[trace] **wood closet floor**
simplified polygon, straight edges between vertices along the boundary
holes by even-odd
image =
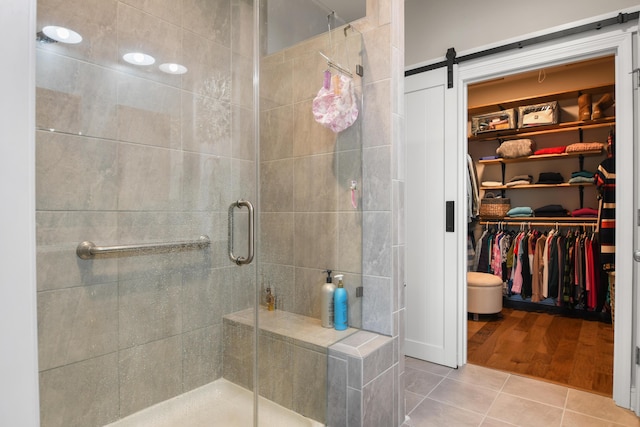
[[[613,325],[601,322],[586,320],[545,313],[521,311],[503,307],[502,316],[481,316],[479,321],[468,320],[468,363],[540,379],[607,396],[612,396],[613,378]]]

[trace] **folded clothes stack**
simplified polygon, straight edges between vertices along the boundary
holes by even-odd
[[[513,177],[506,184],[506,186],[525,185],[531,184],[533,181],[533,177],[530,175],[517,175]]]
[[[502,182],[498,181],[482,181],[481,184],[482,187],[499,187],[503,185]]]
[[[558,146],[556,147],[544,148],[536,150],[533,154],[536,155],[560,154],[564,153],[566,149],[566,146]]]
[[[595,209],[587,207],[574,210],[571,213],[572,216],[575,217],[592,218],[597,217],[598,211]]]
[[[568,216],[568,212],[563,206],[555,204],[551,204],[536,209],[534,210],[535,216],[540,217],[564,217]]]
[[[602,151],[605,147],[603,143],[597,142],[581,142],[579,143],[574,143],[567,146],[565,151],[568,153],[574,152],[595,151]]]
[[[564,178],[563,177],[560,173],[556,172],[543,172],[539,174],[539,178],[537,184],[559,184],[564,182]]]
[[[533,216],[533,212],[532,208],[528,207],[515,207],[510,209],[507,213],[508,218],[509,217],[531,217]]]
[[[572,184],[579,183],[593,183],[594,181],[594,174],[593,172],[585,171],[575,171],[577,172],[572,172],[571,178],[568,182]]]

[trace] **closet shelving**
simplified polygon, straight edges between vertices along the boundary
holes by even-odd
[[[583,131],[588,130],[615,127],[615,116],[609,116],[600,119],[581,121],[566,121],[551,125],[484,132],[476,135],[470,135],[468,139],[469,143],[488,142],[496,142],[500,144],[507,140],[557,134],[567,134],[571,142],[583,142]],[[575,183],[510,185],[506,185],[505,177],[507,164],[556,160],[565,161],[576,158],[579,162],[579,170],[584,170],[584,158],[592,156],[604,156],[603,150],[592,150],[588,151],[555,154],[535,155],[511,159],[500,158],[494,159],[479,160],[479,164],[487,166],[501,165],[502,186],[481,186],[480,189],[486,191],[500,191],[504,198],[507,191],[516,190],[554,189],[577,188],[580,192],[580,207],[584,206],[584,188],[594,185],[590,183]],[[582,94],[588,93],[594,95],[614,92],[616,85],[608,84],[575,90],[556,92],[534,97],[519,98],[473,107],[468,110],[469,117],[478,114],[553,101],[576,100]],[[585,218],[561,218],[565,221],[583,221]],[[542,219],[551,222],[559,220],[554,217]],[[578,133],[577,137],[570,137],[574,132]]]
[[[468,113],[469,117],[479,114],[488,113],[495,111],[519,107],[520,106],[556,101],[571,100],[576,100],[582,94],[590,94],[594,95],[614,92],[615,88],[615,84],[608,84],[582,88],[578,90],[560,91],[533,97],[528,97],[516,98],[509,100],[504,100],[497,103],[491,103],[475,106],[468,109]],[[578,123],[590,123],[593,121],[577,122]],[[537,127],[534,129],[538,130],[541,128]],[[489,132],[482,134],[483,136]]]

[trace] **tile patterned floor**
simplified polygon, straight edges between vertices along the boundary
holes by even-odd
[[[406,407],[408,418],[402,427],[447,426],[461,427],[465,426],[484,427],[517,426],[529,427],[574,426],[586,427],[595,426],[640,426],[640,420],[633,412],[616,406],[612,399],[566,387],[469,364],[457,369],[453,369],[407,357],[405,361]]]

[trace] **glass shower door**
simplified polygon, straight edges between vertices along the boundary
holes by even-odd
[[[38,0],[36,87],[36,151],[38,310],[41,426],[102,426],[141,413],[162,402],[192,399],[196,416],[220,419],[204,411],[214,407],[232,409],[243,417],[240,425],[252,425],[250,390],[247,407],[238,408],[231,397],[197,406],[207,387],[219,386],[208,394],[237,389],[227,380],[222,358],[239,360],[235,367],[247,381],[246,389],[253,390],[253,349],[226,347],[225,316],[254,307],[256,265],[238,266],[228,259],[228,207],[236,199],[256,199],[253,109],[253,4],[249,1]],[[100,253],[88,260],[76,256],[77,245],[88,240],[100,248],[142,246],[146,250]],[[163,245],[198,240],[205,234],[211,242],[205,247],[170,249]],[[237,236],[246,236],[246,213],[236,213]],[[135,425],[162,425],[151,414]],[[237,254],[245,254],[246,238],[237,237]],[[161,251],[150,251],[147,245],[163,246]],[[198,425],[183,418],[184,425]]]

